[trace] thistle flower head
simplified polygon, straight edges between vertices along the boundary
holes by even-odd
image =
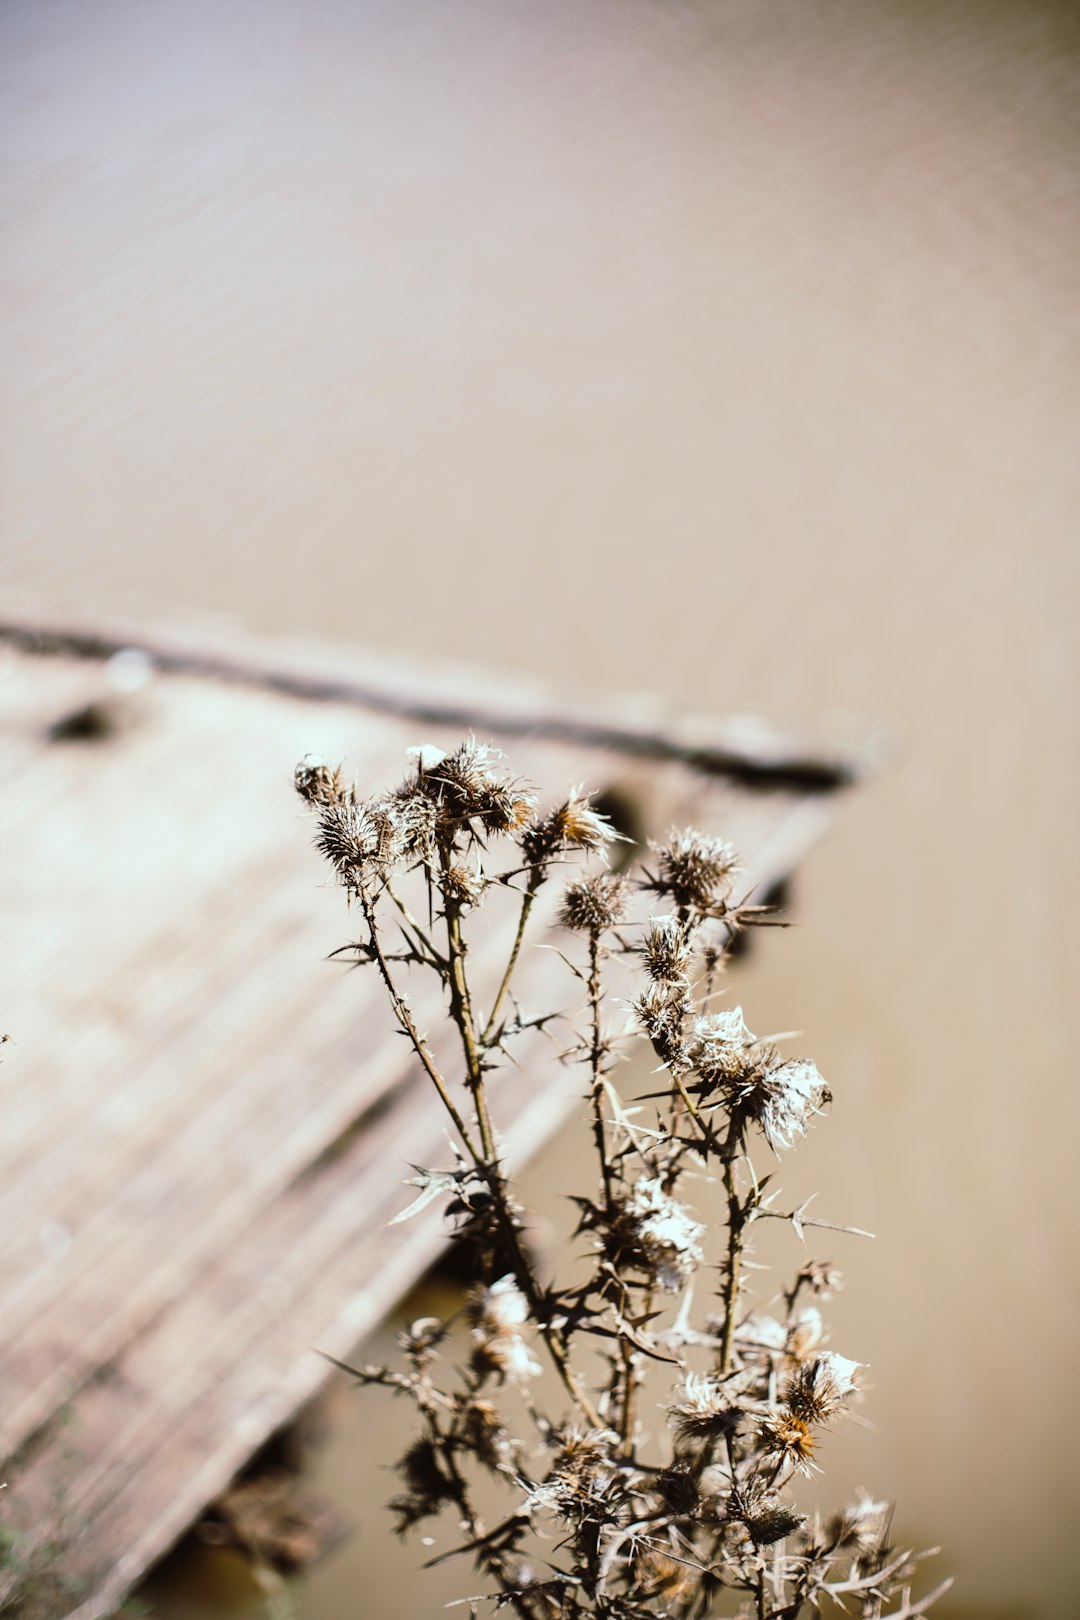
[[[480,824],[486,831],[500,833],[517,831],[528,822],[535,797],[518,783],[499,771],[495,762],[502,756],[496,750],[471,738],[459,744],[456,749],[425,766],[423,752],[418,760],[416,787],[437,805],[440,820],[448,830],[467,823]]]
[[[656,984],[683,986],[687,985],[692,955],[692,938],[690,928],[673,914],[651,919],[644,935],[640,949],[649,978]]]
[[[513,1454],[514,1444],[501,1414],[493,1403],[473,1396],[460,1407],[461,1432],[467,1443],[480,1462],[490,1470],[495,1471],[506,1467]]]
[[[734,1084],[732,1100],[744,1117],[758,1124],[774,1151],[792,1146],[806,1131],[810,1120],[832,1097],[815,1064],[808,1060],[796,1059],[771,1066],[757,1065],[749,1067]]]
[[[649,1040],[657,1054],[669,1066],[684,1067],[687,1059],[684,1037],[684,1023],[690,1005],[685,986],[673,986],[652,982],[630,1005],[630,1010],[639,1029]]]
[[[616,925],[622,919],[628,892],[628,886],[625,879],[613,873],[604,871],[567,884],[558,920],[567,928],[592,934],[599,934]]]
[[[816,1441],[808,1423],[791,1411],[780,1406],[763,1419],[759,1431],[761,1450],[767,1460],[787,1465],[808,1477],[817,1468],[813,1461]]]
[[[684,1464],[674,1463],[659,1472],[656,1478],[656,1485],[666,1505],[678,1516],[690,1516],[698,1505],[700,1494],[695,1469]]]
[[[539,866],[561,854],[574,849],[590,854],[606,855],[607,844],[622,837],[607,818],[590,804],[591,795],[584,794],[580,788],[573,788],[564,802],[542,816],[533,818],[525,827],[520,836],[520,842],[527,863],[531,866]]]
[[[734,1080],[744,1071],[757,1042],[747,1027],[740,1006],[713,1013],[700,1016],[694,1020],[688,1058],[691,1068],[706,1082],[713,1085]],[[758,1061],[751,1056],[750,1063]]]
[[[803,1527],[807,1521],[805,1516],[797,1512],[761,1479],[753,1476],[730,1492],[727,1503],[729,1517],[742,1523],[756,1546],[772,1546]]]
[[[693,829],[673,830],[663,842],[649,845],[657,857],[657,872],[645,884],[648,889],[670,898],[677,907],[709,915],[723,907],[729,895],[733,878],[740,868],[737,856],[731,845],[719,839],[711,838]]]
[[[807,1306],[799,1312],[789,1327],[786,1346],[788,1355],[798,1362],[804,1361],[816,1354],[825,1338],[825,1329],[820,1311],[814,1306]]]
[[[404,852],[404,843],[395,817],[380,804],[359,804],[345,801],[325,803],[320,807],[315,838],[316,845],[336,869],[341,881],[354,888],[361,888],[374,876],[387,874]]]
[[[621,1256],[622,1262],[644,1272],[663,1290],[673,1292],[685,1284],[703,1258],[700,1242],[704,1227],[689,1214],[687,1209],[667,1192],[659,1178],[641,1177],[621,1203],[611,1233],[612,1245]]]
[[[808,1425],[821,1425],[827,1423],[843,1409],[845,1398],[857,1388],[853,1375],[860,1364],[831,1352],[824,1352],[814,1360],[799,1368],[790,1380],[785,1391],[786,1405],[793,1415]]]
[[[806,1286],[813,1295],[827,1301],[832,1294],[841,1291],[843,1284],[843,1273],[830,1262],[812,1258],[804,1263],[798,1274],[797,1282],[802,1286]]]
[[[591,1518],[598,1502],[614,1477],[612,1455],[619,1442],[616,1434],[611,1430],[574,1427],[564,1432],[548,1477],[531,1491],[524,1505],[524,1511],[531,1513],[539,1509],[547,1509],[570,1521],[582,1522]]]
[[[349,794],[344,785],[340,768],[332,768],[318,755],[308,754],[297,764],[294,775],[294,782],[297,792],[309,805],[325,805],[343,803]]]
[[[669,1406],[678,1439],[682,1441],[735,1436],[744,1415],[742,1409],[731,1403],[721,1386],[708,1377],[689,1372],[685,1375],[681,1397]]]
[[[475,905],[482,897],[489,883],[481,871],[454,863],[439,875],[444,894],[462,904]]]

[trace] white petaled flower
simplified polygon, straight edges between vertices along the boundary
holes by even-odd
[[[686,1208],[668,1194],[659,1178],[642,1178],[634,1186],[624,1208],[624,1214],[646,1267],[665,1291],[675,1291],[686,1282],[703,1257],[700,1242],[704,1227],[691,1216]]]
[[[810,1120],[831,1097],[828,1089],[813,1061],[796,1058],[768,1070],[754,1086],[751,1106],[771,1147],[775,1150],[791,1147],[805,1133]]]

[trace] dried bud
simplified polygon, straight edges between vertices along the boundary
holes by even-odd
[[[807,1521],[805,1516],[798,1513],[760,1479],[751,1478],[747,1483],[731,1491],[728,1501],[728,1511],[731,1518],[743,1523],[756,1546],[772,1546],[803,1527]]]
[[[458,864],[453,864],[439,875],[444,894],[462,904],[475,905],[483,894],[488,885],[487,880],[480,871],[467,868]]]
[[[797,1282],[807,1287],[817,1297],[827,1301],[835,1293],[841,1291],[843,1284],[843,1275],[831,1262],[816,1260],[807,1260],[798,1274]]]
[[[843,1547],[856,1550],[862,1554],[878,1552],[887,1535],[892,1512],[890,1504],[873,1500],[864,1493],[853,1503],[848,1505],[829,1525],[829,1537]]]
[[[656,1478],[656,1485],[664,1501],[675,1515],[685,1517],[693,1514],[699,1501],[699,1491],[694,1469],[677,1463],[660,1471]]]
[[[340,768],[332,768],[319,755],[307,754],[297,765],[294,776],[295,789],[308,804],[317,805],[343,804],[349,795],[344,786]]]
[[[392,823],[385,815],[374,813],[366,806],[349,803],[328,803],[320,809],[315,844],[337,870],[342,881],[359,887],[372,870],[389,864],[394,843]]]
[[[639,1027],[664,1062],[672,1067],[683,1068],[688,1060],[682,1033],[689,1003],[685,987],[672,987],[652,982],[631,1004],[631,1011]]]
[[[786,1346],[788,1355],[797,1361],[805,1361],[816,1354],[825,1337],[825,1331],[820,1311],[815,1306],[808,1306],[801,1310],[789,1327]]]
[[[649,977],[654,983],[672,986],[683,986],[687,985],[692,953],[692,939],[689,927],[673,915],[651,919],[640,948]]]
[[[506,1467],[513,1455],[513,1443],[501,1414],[491,1402],[473,1398],[466,1401],[461,1412],[461,1430],[467,1443],[480,1462],[493,1472]]]
[[[598,934],[616,925],[621,920],[627,895],[627,885],[625,879],[609,872],[603,872],[567,884],[559,919],[563,926],[592,934]]]

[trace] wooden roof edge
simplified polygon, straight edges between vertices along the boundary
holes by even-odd
[[[807,792],[830,792],[853,784],[879,769],[885,752],[881,735],[871,734],[845,748],[792,737],[753,717],[722,718],[704,713],[675,713],[666,701],[646,694],[569,696],[523,676],[493,675],[455,660],[436,663],[288,638],[260,638],[232,627],[209,630],[186,625],[149,630],[122,622],[71,625],[28,612],[0,621],[0,644],[33,656],[71,658],[103,662],[124,651],[142,652],[154,670],[258,688],[305,701],[350,704],[428,724],[555,739],[656,761],[681,763],[706,776],[724,776],[750,788],[786,787]]]

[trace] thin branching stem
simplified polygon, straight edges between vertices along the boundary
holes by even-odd
[[[369,945],[400,1026],[406,1034],[433,1084],[457,1131],[462,1143],[475,1165],[482,1167],[485,1161],[453,1099],[428,1047],[418,1030],[408,1006],[398,991],[379,940],[373,904],[362,890],[359,896],[369,934]]]
[[[530,876],[529,885],[522,900],[515,936],[507,964],[480,1039],[483,1048],[487,1048],[497,1027],[498,1015],[511,983],[526,933],[529,919],[543,875],[542,869],[537,868]]]

